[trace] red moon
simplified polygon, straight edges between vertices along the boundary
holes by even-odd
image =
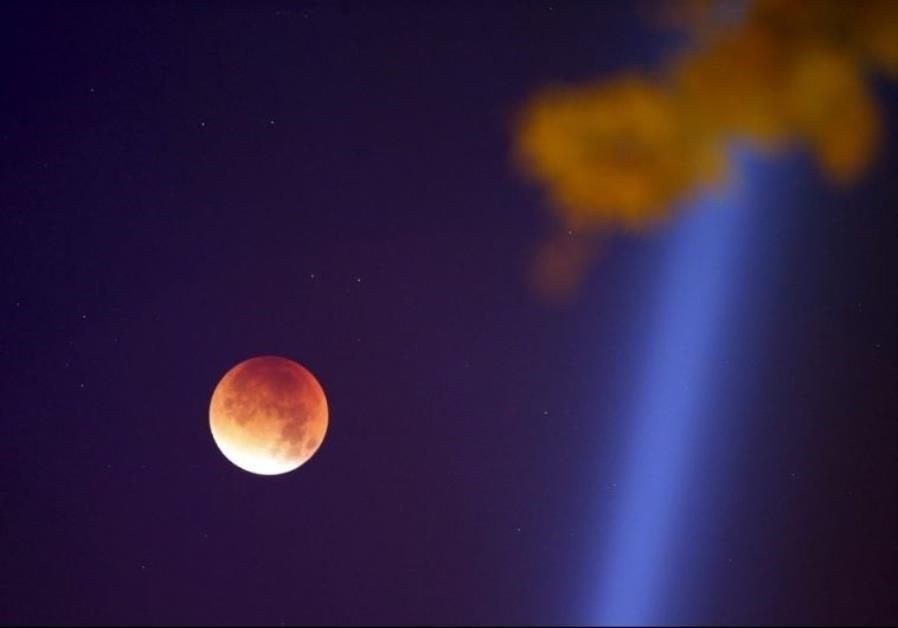
[[[227,459],[241,469],[260,475],[278,475],[294,470],[309,460],[322,444],[328,425],[328,408],[323,389],[315,377],[304,367],[289,359],[273,356],[259,356],[239,363],[225,374],[216,387],[211,398],[209,416],[211,431],[216,444]]]

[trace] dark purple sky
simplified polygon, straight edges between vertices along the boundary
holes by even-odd
[[[653,68],[673,39],[652,30],[620,3],[63,3],[21,2],[0,7],[4,69],[0,99],[2,284],[0,337],[3,443],[1,448],[4,549],[0,618],[4,623],[586,623],[584,600],[607,529],[603,514],[618,479],[619,443],[631,418],[624,410],[639,370],[664,236],[614,239],[569,310],[540,305],[526,288],[527,264],[552,222],[538,192],[515,175],[508,156],[511,115],[529,93],[547,82],[601,77],[623,68]],[[673,622],[895,622],[898,618],[898,508],[894,467],[898,456],[898,294],[896,290],[896,86],[880,85],[891,114],[883,157],[860,186],[832,191],[800,156],[766,167],[771,192],[757,209],[767,227],[752,235],[740,303],[747,330],[726,354],[733,381],[714,398],[718,415],[699,463],[692,534],[682,541],[682,602],[668,616]],[[222,458],[208,433],[208,401],[215,383],[233,364],[258,353],[289,356],[312,369],[326,390],[332,414],[327,440],[312,461],[294,473],[267,479],[242,472]]]

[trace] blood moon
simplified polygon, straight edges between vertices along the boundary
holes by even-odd
[[[325,394],[317,379],[305,368],[292,360],[275,356],[261,356],[248,359],[231,368],[222,378],[212,394],[209,416],[211,430],[215,443],[227,459],[241,469],[260,475],[278,475],[294,470],[309,460],[317,451],[324,439],[328,425],[328,409]]]

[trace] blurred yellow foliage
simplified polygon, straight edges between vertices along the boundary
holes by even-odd
[[[867,80],[870,70],[898,78],[898,0],[757,0],[741,3],[694,0],[679,4],[668,15],[691,32],[693,45],[675,56],[659,79],[627,74],[598,83],[543,89],[522,108],[515,131],[515,157],[524,174],[543,185],[564,226],[582,231],[615,229],[638,230],[655,224],[675,211],[679,202],[703,187],[720,180],[726,171],[726,147],[733,140],[746,141],[771,152],[801,145],[810,151],[830,180],[849,184],[861,175],[875,154],[880,128],[880,115]],[[558,284],[572,286],[581,272],[564,271],[589,258],[581,251],[565,252],[563,238],[545,246],[538,262],[539,283],[546,284],[547,268],[559,267]],[[553,263],[551,255],[564,257],[563,263]]]
[[[848,56],[825,49],[806,50],[795,61],[788,89],[785,93],[784,108],[790,116],[795,134],[806,140],[825,173],[837,183],[848,183],[858,178],[874,156],[879,127],[879,116],[872,95],[856,65]]]
[[[898,78],[898,1],[892,0],[876,0],[860,3],[864,8],[856,23],[855,40],[858,44],[860,50],[875,68],[885,73],[892,78]]]
[[[533,287],[541,297],[548,301],[559,303],[565,302],[573,295],[584,274],[594,259],[598,250],[595,233],[582,233],[571,230],[562,230],[545,241],[537,253],[533,269]]]
[[[599,219],[639,228],[663,215],[667,206],[700,183],[713,179],[723,161],[712,149],[711,142],[697,141],[698,133],[686,125],[671,94],[661,87],[637,77],[624,77],[601,85],[548,90],[536,97],[523,113],[518,138],[518,154],[524,168],[535,177],[549,182],[552,199],[564,210],[562,215],[571,227],[579,227]]]
[[[770,34],[750,29],[745,29],[720,35],[709,42],[703,55],[688,52],[675,59],[671,70],[679,97],[683,99],[683,112],[692,124],[705,125],[707,134],[719,141],[728,136],[736,136],[752,140],[760,146],[772,148],[782,145],[788,139],[790,122],[783,106],[783,95],[788,85],[789,77],[785,51],[771,43]]]

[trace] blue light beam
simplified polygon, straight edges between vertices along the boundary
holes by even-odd
[[[602,625],[662,624],[663,598],[680,570],[672,562],[677,518],[684,516],[678,503],[679,485],[687,480],[690,458],[696,454],[704,416],[705,399],[710,398],[715,362],[714,344],[723,337],[728,288],[737,275],[732,270],[750,207],[742,191],[734,186],[718,198],[699,201],[689,215],[683,217],[671,233],[670,248],[665,261],[668,274],[662,278],[656,311],[658,317],[647,363],[633,413],[634,426],[628,447],[621,488],[622,501],[613,512],[605,563],[602,568],[598,600],[593,600],[591,615]]]

